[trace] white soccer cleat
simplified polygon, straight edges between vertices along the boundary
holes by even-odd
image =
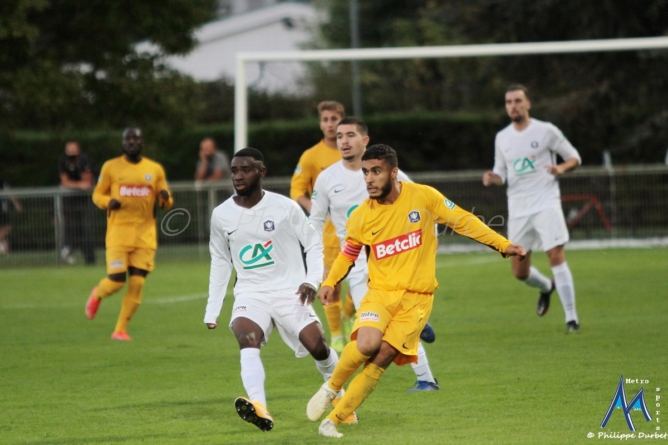
[[[336,397],[337,393],[329,388],[328,383],[326,381],[309,401],[307,405],[307,415],[308,419],[314,422],[319,420],[331,404],[333,399]]]
[[[326,437],[339,438],[343,437],[343,434],[339,433],[333,421],[327,418],[320,423],[319,429],[319,434]]]

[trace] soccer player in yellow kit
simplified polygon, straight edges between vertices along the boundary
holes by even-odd
[[[398,164],[396,153],[391,147],[379,144],[369,147],[363,156],[362,168],[369,196],[350,216],[347,224],[345,245],[322,286],[318,296],[325,305],[331,301],[333,286],[347,274],[362,248],[368,248],[369,289],[358,309],[351,342],[346,346],[332,376],[309,401],[306,414],[311,421],[318,421],[343,385],[363,363],[365,367],[351,382],[342,399],[320,425],[319,434],[329,437],[342,437],[336,427],[356,409],[375,388],[384,371],[393,361],[398,365],[416,362],[419,337],[428,319],[432,308],[433,294],[438,285],[435,276],[435,257],[438,244],[434,224],[440,223],[501,253],[504,257],[517,255],[522,259],[526,254],[523,247],[512,243],[492,230],[472,214],[458,207],[432,187],[397,181]]]
[[[108,297],[120,290],[125,284],[126,274],[129,275],[129,286],[123,299],[121,311],[115,328],[111,336],[112,340],[132,340],[126,331],[127,325],[140,304],[146,275],[153,270],[157,240],[155,210],[156,200],[162,209],[172,208],[173,200],[166,181],[166,176],[160,164],[141,156],[144,140],[140,128],[126,128],[123,133],[123,147],[124,155],[110,160],[103,165],[99,180],[93,194],[93,201],[100,208],[107,211],[106,258],[108,276],[102,279],[92,291],[85,308],[86,317],[93,320],[103,298]]]
[[[320,128],[323,133],[323,138],[320,142],[303,153],[294,172],[291,182],[290,195],[292,199],[296,201],[310,214],[311,210],[311,197],[317,177],[324,169],[341,160],[341,155],[336,142],[336,130],[338,122],[345,116],[345,109],[341,103],[334,101],[323,101],[318,106]],[[345,344],[341,327],[341,315],[340,286],[337,286],[334,301],[324,309],[331,335],[330,345],[340,354]],[[326,276],[340,250],[340,243],[333,225],[328,218],[323,228],[323,247],[325,274]],[[347,310],[349,316],[355,312],[351,297],[345,301],[350,304]]]

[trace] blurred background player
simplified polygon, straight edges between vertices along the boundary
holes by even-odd
[[[341,103],[334,101],[324,101],[318,104],[319,124],[324,137],[319,143],[305,151],[300,158],[291,180],[290,196],[302,206],[309,215],[311,212],[313,187],[318,176],[324,169],[341,160],[341,155],[336,144],[336,130],[338,122],[345,116],[345,109]],[[340,285],[335,290],[335,301],[329,306],[324,308],[331,336],[330,345],[340,353],[345,345],[341,322],[342,316],[341,312]],[[340,242],[336,235],[336,231],[329,218],[324,225],[323,236],[325,277],[340,250]],[[354,313],[353,301],[349,301],[346,308],[346,317],[351,318]]]
[[[131,340],[126,331],[128,323],[140,304],[146,275],[153,270],[157,238],[155,211],[156,201],[161,208],[168,210],[173,204],[173,198],[170,193],[162,165],[140,155],[144,145],[143,133],[139,128],[131,127],[124,130],[122,142],[124,155],[110,160],[103,165],[98,183],[93,194],[93,201],[100,208],[107,211],[106,258],[108,276],[102,279],[93,289],[86,305],[85,311],[87,318],[94,319],[102,299],[110,296],[122,289],[129,274],[129,284],[124,298],[116,326],[111,336],[112,340]]]
[[[311,223],[320,233],[328,215],[336,229],[338,239],[345,239],[347,221],[350,213],[369,197],[362,170],[362,157],[369,141],[368,128],[364,121],[355,117],[346,117],[339,122],[337,128],[337,145],[342,155],[342,160],[325,169],[316,180],[312,202]],[[366,253],[362,251],[355,262],[354,266],[347,275],[350,295],[356,309],[360,307],[363,298],[367,292],[368,271]],[[431,391],[440,389],[432,374],[424,347],[419,342],[417,363],[411,363],[418,380],[409,392]],[[398,169],[397,179],[402,182],[411,182],[407,175]],[[429,331],[433,336],[433,330],[430,326]]]
[[[217,149],[216,142],[209,137],[202,140],[200,144],[199,159],[196,165],[195,180],[203,182],[214,182],[219,181],[229,176],[230,168],[228,157],[223,151]]]
[[[505,95],[505,106],[512,123],[496,135],[494,168],[483,175],[484,186],[508,184],[508,237],[515,242],[525,246],[528,252],[526,260],[521,262],[513,257],[512,268],[514,276],[529,286],[540,289],[540,294],[536,311],[538,316],[544,316],[549,308],[551,293],[556,289],[563,305],[568,332],[580,330],[576,308],[573,278],[565,257],[564,245],[570,238],[561,205],[558,177],[564,173],[574,169],[581,163],[580,155],[558,128],[549,123],[530,118],[529,113],[531,105],[528,89],[522,85],[515,84],[509,86]],[[542,250],[547,253],[554,278],[550,280],[530,264],[531,250]],[[557,164],[557,154],[565,161]]]
[[[488,246],[504,255],[524,255],[524,248],[515,245],[489,228],[475,216],[458,207],[434,188],[409,182],[398,182],[398,163],[396,152],[389,146],[378,144],[372,146],[364,153],[362,167],[369,197],[351,213],[346,226],[345,246],[335,261],[328,277],[322,284],[318,297],[327,305],[332,298],[333,285],[345,277],[364,248],[368,250],[369,290],[362,301],[352,335],[352,340],[345,348],[332,376],[311,399],[307,406],[307,418],[317,422],[345,383],[363,363],[364,369],[354,377],[342,399],[320,425],[319,434],[329,437],[342,437],[336,427],[372,393],[385,370],[393,361],[399,366],[417,361],[419,334],[429,318],[433,303],[433,294],[438,285],[435,275],[436,252],[438,243],[434,227],[436,223],[445,224],[455,231]]]
[[[76,248],[81,249],[86,265],[95,265],[95,251],[91,223],[93,206],[90,197],[86,194],[78,193],[71,196],[63,196],[63,209],[65,229],[65,244],[61,250],[61,258],[72,265],[75,261],[73,254]],[[94,180],[94,166],[87,154],[82,152],[78,141],[71,140],[65,143],[65,152],[59,162],[60,187],[79,191],[88,192],[93,188]]]
[[[10,250],[9,236],[12,229],[10,214],[12,209],[18,212],[22,212],[23,208],[20,202],[15,198],[11,196],[0,198],[0,254],[8,254]],[[6,192],[10,190],[10,183],[0,177],[0,191]]]
[[[266,432],[273,428],[273,419],[267,411],[264,383],[265,374],[259,348],[267,342],[274,326],[285,342],[295,352],[296,357],[303,357],[310,353],[316,361],[316,366],[327,382],[338,360],[337,353],[327,345],[321,325],[312,304],[323,275],[322,246],[321,239],[297,204],[285,197],[262,189],[262,179],[266,173],[263,154],[255,148],[244,148],[233,155],[231,167],[232,181],[236,194],[215,209],[212,216],[210,248],[211,262],[209,294],[204,321],[210,330],[216,327],[233,268],[237,274],[234,289],[234,305],[229,326],[237,339],[240,348],[241,376],[248,398],[240,397],[235,400],[235,407],[241,418]],[[302,260],[302,245],[305,251],[306,271]]]

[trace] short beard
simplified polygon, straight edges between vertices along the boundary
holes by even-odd
[[[386,198],[391,192],[393,187],[393,182],[391,178],[390,178],[387,183],[382,186],[380,195],[376,197],[372,197],[372,199],[377,200],[382,200]]]
[[[259,185],[259,181],[257,181],[252,184],[249,185],[249,186],[242,190],[237,190],[235,187],[235,191],[238,196],[242,196],[244,197],[252,195],[257,189]]]

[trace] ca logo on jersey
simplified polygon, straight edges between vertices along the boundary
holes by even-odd
[[[270,266],[276,264],[270,254],[273,249],[273,245],[271,240],[270,240],[262,244],[263,243],[250,244],[243,247],[239,253],[239,258],[243,264],[243,270],[249,270]]]
[[[536,161],[535,155],[530,157],[519,158],[513,162],[513,168],[515,172],[518,176],[529,174],[537,172],[536,171],[534,164]]]

